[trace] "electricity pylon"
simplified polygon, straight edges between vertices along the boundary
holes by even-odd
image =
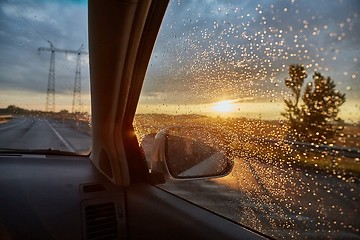
[[[51,53],[50,58],[50,62],[48,80],[47,92],[46,103],[46,110],[47,112],[50,111],[54,112],[55,110],[55,49],[53,45],[49,40],[50,48],[39,48],[38,50],[39,54],[41,50],[50,51]]]
[[[46,105],[46,111],[50,111],[55,112],[55,52],[62,52],[66,54],[77,54],[77,61],[75,77],[73,97],[73,102],[72,111],[75,112],[75,104],[77,103],[79,107],[78,107],[81,112],[81,54],[89,54],[83,50],[83,45],[77,50],[61,49],[55,48],[52,42],[48,41],[51,47],[42,47],[38,48],[38,54],[42,51],[47,51],[51,52],[50,61],[47,92]]]
[[[83,111],[82,110],[81,91],[81,53],[85,53],[83,51],[83,45],[80,47],[77,54],[76,71],[74,83],[73,99],[72,108],[72,113],[79,112]]]

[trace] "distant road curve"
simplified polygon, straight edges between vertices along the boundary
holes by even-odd
[[[13,120],[13,117],[10,115],[6,115],[6,117],[2,116],[0,118],[0,131],[10,129],[18,126],[26,122],[26,119],[20,118],[15,119],[17,120]]]

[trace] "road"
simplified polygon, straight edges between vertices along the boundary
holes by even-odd
[[[19,117],[4,123],[0,123],[0,148],[29,149],[55,149],[65,151],[81,153],[85,153],[89,152],[91,145],[91,136],[84,131],[79,131],[73,123],[65,121],[41,118]]]
[[[280,144],[285,143],[290,145],[300,151],[314,152],[319,153],[323,152],[327,152],[327,154],[332,155],[351,158],[360,158],[360,150],[356,148],[351,148],[338,146],[322,145],[317,145],[312,143],[308,143],[295,141],[282,140],[274,139],[265,139],[255,138],[255,137],[250,139],[253,141],[263,143],[268,143],[274,146],[275,146],[280,143]]]

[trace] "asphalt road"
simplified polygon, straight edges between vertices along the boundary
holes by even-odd
[[[29,149],[55,149],[65,151],[82,153],[89,152],[91,145],[91,137],[88,133],[78,130],[74,124],[65,121],[39,118],[24,117],[22,118],[16,118],[7,122],[0,124],[0,148]]]

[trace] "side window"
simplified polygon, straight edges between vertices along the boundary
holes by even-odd
[[[253,1],[195,1],[171,1],[164,19],[148,69],[133,125],[138,139],[143,147],[161,130],[177,127],[192,127],[199,126],[214,134],[206,135],[210,142],[215,134],[221,141],[217,142],[234,162],[233,171],[228,175],[217,179],[186,181],[170,181],[158,186],[168,191],[236,222],[275,238],[294,239],[360,238],[360,187],[359,183],[360,169],[360,64],[360,3],[356,1]],[[178,144],[172,151],[186,152],[186,147]],[[199,131],[191,136],[205,135]],[[177,167],[181,173],[180,159]]]

